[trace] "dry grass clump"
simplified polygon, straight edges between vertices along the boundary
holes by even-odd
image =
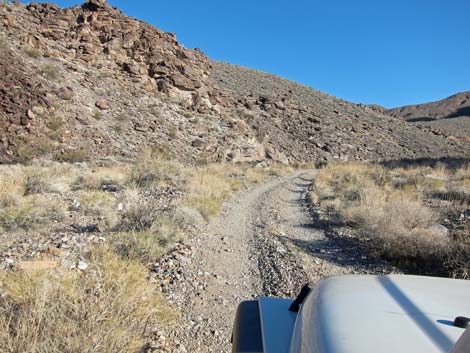
[[[170,160],[163,154],[160,151],[152,149],[144,149],[141,153],[138,159],[131,169],[130,174],[130,182],[139,187],[146,188],[161,185],[179,185],[183,184],[185,180],[184,169],[182,165],[176,161]]]
[[[439,256],[448,244],[448,240],[438,228],[434,227],[439,216],[432,210],[424,206],[421,201],[409,196],[405,193],[397,191],[385,196],[376,190],[369,194],[366,189],[360,196],[359,206],[351,206],[344,211],[345,218],[349,221],[354,223],[360,227],[364,236],[375,240],[375,246],[381,254],[391,259],[423,258],[433,256]],[[375,195],[379,195],[379,198],[374,200]]]
[[[470,279],[470,218],[467,218],[451,232],[451,242],[449,254],[447,260],[447,264],[451,276],[457,278]]]
[[[250,167],[246,168],[246,167],[242,169],[244,179],[249,182],[254,183],[262,183],[273,177],[277,177],[286,176],[294,172],[294,168],[281,164],[275,164],[265,167],[254,167],[256,168]]]
[[[194,208],[206,219],[216,215],[218,212],[222,203],[236,191],[240,189],[242,184],[238,178],[231,176],[231,170],[225,165],[210,165],[203,167],[195,168],[192,172],[189,183],[188,192],[183,202],[184,205]]]
[[[50,80],[57,80],[59,77],[59,70],[56,66],[49,64],[44,64],[41,68],[41,72],[44,77]]]
[[[116,197],[110,193],[97,190],[88,190],[80,193],[79,201],[79,207],[84,215],[91,216],[99,219],[101,224],[110,228],[114,226],[118,223],[119,219],[117,201]]]
[[[122,257],[126,259],[138,260],[146,264],[156,260],[163,254],[164,254],[171,240],[171,234],[160,234],[164,232],[143,231],[137,232],[132,231],[130,232],[120,232],[112,234],[109,239],[111,245],[114,251]]]
[[[200,220],[201,216],[197,210],[192,209],[182,206],[176,206],[169,209],[159,209],[156,204],[145,198],[140,189],[127,189],[120,221],[115,228],[116,232],[110,234],[109,240],[114,250],[121,256],[125,258],[137,259],[145,263],[154,261],[164,253],[174,242],[183,238],[187,231],[196,229],[201,222]]]
[[[4,352],[54,353],[97,352],[104,353],[141,352],[145,342],[145,336],[149,329],[170,322],[174,317],[152,285],[147,281],[147,269],[139,263],[122,259],[107,249],[99,248],[93,250],[89,268],[82,272],[59,270],[48,272],[43,271],[23,272],[0,272],[0,288],[3,295],[0,299],[0,350]]]
[[[363,237],[372,241],[368,242],[372,250],[389,259],[409,264],[418,262],[423,264],[423,260],[430,262],[442,261],[446,255],[450,240],[438,226],[440,214],[423,203],[423,196],[433,190],[441,190],[446,187],[446,179],[435,182],[437,176],[447,175],[448,171],[441,169],[433,170],[431,175],[428,170],[418,169],[406,170],[402,169],[388,170],[378,165],[363,163],[335,163],[327,166],[318,173],[315,183],[316,187],[311,198],[318,203],[325,209],[330,208],[346,222],[359,228]]]
[[[222,203],[228,199],[231,195],[239,190],[244,186],[254,183],[261,183],[275,176],[284,176],[293,172],[293,168],[283,165],[279,165],[275,164],[267,167],[255,167],[246,165],[232,164],[210,164],[194,168],[188,171],[188,183],[186,196],[184,197],[183,204],[198,211],[206,220],[214,216],[218,213]]]
[[[24,50],[26,54],[30,57],[35,59],[39,58],[42,54],[40,50],[35,48],[29,47]]]
[[[0,174],[0,204],[5,207],[15,202],[18,197],[22,196],[25,192],[25,188],[22,170],[18,168],[10,166],[5,166],[7,167],[2,167]]]
[[[70,163],[78,163],[83,162],[89,160],[90,156],[90,154],[88,150],[81,148],[77,149],[70,149],[63,152],[59,155],[55,157],[58,161]]]
[[[9,232],[19,230],[31,230],[35,229],[40,225],[46,225],[54,221],[58,222],[64,219],[65,215],[64,211],[65,207],[63,203],[48,198],[42,195],[33,195],[20,198],[13,198],[8,200],[8,203],[4,203],[0,210],[0,229]]]
[[[128,189],[126,192],[125,201],[122,212],[122,218],[118,228],[123,231],[145,231],[152,228],[159,215],[159,209],[155,204],[145,199],[138,189]]]
[[[116,187],[123,186],[129,178],[130,168],[128,165],[119,163],[108,166],[97,167],[93,168],[88,168],[81,170],[74,183],[75,187],[83,189],[96,189],[100,190],[104,188],[108,185],[115,185]]]

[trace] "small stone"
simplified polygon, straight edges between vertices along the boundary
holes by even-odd
[[[95,105],[96,107],[102,110],[109,110],[110,108],[110,106],[107,100],[103,99],[100,100],[95,103]]]
[[[80,260],[79,262],[78,260],[77,269],[81,270],[85,270],[87,269],[89,265],[85,262]]]

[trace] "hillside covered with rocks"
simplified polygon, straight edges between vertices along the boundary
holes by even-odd
[[[444,99],[438,101],[421,104],[400,107],[387,110],[386,113],[396,117],[400,117],[409,122],[419,125],[425,126],[443,131],[448,135],[464,142],[470,142],[470,91],[458,93]]]
[[[174,34],[163,32],[150,25],[129,17],[107,4],[105,0],[89,0],[82,5],[66,9],[50,4],[0,3],[0,161],[4,163],[24,161],[43,156],[72,162],[99,157],[134,158],[144,146],[152,146],[186,163],[217,161],[256,162],[271,160],[287,163],[335,159],[393,159],[466,154],[470,147],[430,127],[411,125],[401,119],[384,115],[377,109],[347,102],[281,78],[242,67],[212,61],[198,49],[187,49],[177,42]]]

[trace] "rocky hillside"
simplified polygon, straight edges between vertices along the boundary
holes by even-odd
[[[438,129],[442,131],[446,134],[454,137],[464,142],[470,142],[470,91],[466,91],[448,97],[439,101],[422,104],[405,106],[388,110],[387,109],[386,113],[396,117],[400,117],[410,122],[429,127],[433,129]]]
[[[141,21],[128,17],[102,0],[90,0],[81,6],[65,9],[49,4],[0,3],[0,161],[4,163],[27,160],[45,155],[61,160],[76,161],[95,157],[134,158],[145,145],[155,147],[187,163],[206,161],[252,161],[275,160],[283,162],[310,161],[321,159],[394,159],[406,157],[455,155],[465,153],[466,146],[430,128],[410,125],[400,119],[386,116],[376,109],[343,101],[314,90],[274,76],[236,66],[213,62],[198,50],[187,49],[177,42],[173,34],[163,32]]]
[[[276,76],[239,66],[222,63],[213,63],[212,77],[218,84],[231,92],[243,106],[238,105],[239,114],[247,121],[283,151],[291,149],[298,151],[309,160],[318,158],[353,159],[386,159],[413,158],[420,156],[431,157],[462,154],[466,148],[439,130],[422,126],[415,126],[385,114],[379,106],[369,106],[348,102]]]

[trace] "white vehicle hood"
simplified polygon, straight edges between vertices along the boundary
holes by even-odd
[[[470,281],[414,276],[391,275],[389,276],[340,276],[328,278],[320,282],[308,296],[297,317],[290,345],[290,353],[445,353],[449,352],[465,330],[451,325],[456,316],[470,316]]]

